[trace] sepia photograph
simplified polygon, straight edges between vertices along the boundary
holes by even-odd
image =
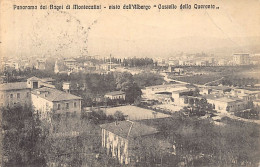
[[[260,161],[260,0],[150,0],[146,1],[138,0],[76,0],[0,0],[0,167],[260,167]]]

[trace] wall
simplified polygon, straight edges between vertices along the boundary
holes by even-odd
[[[12,106],[16,104],[21,104],[22,106],[27,105],[31,105],[31,98],[30,89],[22,89],[20,90],[14,90],[4,91],[0,91],[0,106]],[[20,94],[20,98],[18,97],[19,95],[17,95],[18,93]],[[13,96],[11,99],[11,95]]]
[[[104,129],[102,129],[102,148],[103,146],[106,150],[108,155],[113,157],[117,159],[121,164],[127,164],[131,161],[130,160],[128,153],[128,140],[117,135]]]
[[[110,99],[124,99],[125,101],[125,94],[121,94],[123,95],[106,95],[104,96]]]
[[[71,100],[69,101],[65,101],[53,102],[53,110],[59,112],[77,112],[77,113],[81,112],[81,100]],[[67,103],[69,104],[69,108],[67,110],[66,106],[66,102]],[[60,104],[60,110],[58,110],[58,104]],[[76,103],[76,107],[74,107],[74,103]]]
[[[31,95],[32,103],[33,108],[34,106],[35,111],[38,111],[40,115],[41,118],[47,118],[52,110],[53,108],[53,103],[49,101],[34,94]]]

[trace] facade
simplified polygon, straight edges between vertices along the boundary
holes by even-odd
[[[249,65],[250,63],[249,54],[247,53],[237,53],[233,54],[233,61],[234,65]]]
[[[46,87],[55,88],[54,84],[53,86],[54,79],[50,78],[42,78],[42,79],[35,77],[30,77],[32,78],[28,78],[27,81],[27,87],[33,89],[37,89],[41,87]]]
[[[135,140],[145,137],[151,137],[159,132],[154,128],[148,126],[137,122],[126,120],[127,121],[122,121],[116,122],[100,125],[100,126],[102,130],[102,146],[106,151],[108,155],[113,157],[117,159],[121,164],[127,164],[131,163],[132,160],[136,158],[133,150],[134,150],[136,146],[135,144]]]
[[[176,105],[180,106],[184,106],[188,105],[188,100],[187,96],[192,96],[195,89],[189,89],[188,88],[181,90],[173,91],[172,94],[173,103]]]
[[[247,101],[253,101],[259,99],[260,99],[260,91],[256,90],[251,90],[243,89],[235,88],[237,89],[233,89],[231,92],[232,95],[240,98]]]
[[[37,59],[36,69],[43,70],[47,69],[46,68],[46,59]]]
[[[59,69],[58,63],[57,60],[56,60],[54,68],[54,73],[56,74],[60,72]]]
[[[72,114],[81,112],[81,100],[82,98],[56,89],[45,87],[41,87],[43,88],[36,89],[31,91],[32,104],[35,109],[40,115],[41,118],[48,118],[49,115],[53,113],[62,114]]]
[[[115,92],[110,92],[104,95],[106,96],[103,97],[113,100],[121,99],[125,100],[125,92],[119,91],[113,91]]]
[[[68,59],[64,61],[64,65],[66,66],[71,70],[75,68],[76,68],[76,63],[77,63],[75,59]]]
[[[1,84],[0,87],[0,105],[4,107],[10,106],[11,107],[17,104],[19,104],[23,106],[27,105],[27,106],[31,105],[31,99],[30,88],[27,87],[27,83],[25,82],[16,82],[14,83],[9,83]]]
[[[11,68],[17,70],[20,68],[20,62],[17,60],[11,60],[13,59],[9,60],[4,63],[4,67],[7,68]]]

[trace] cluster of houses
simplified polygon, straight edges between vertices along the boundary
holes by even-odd
[[[188,85],[182,84],[171,84],[169,85],[163,85],[147,87],[142,90],[143,94],[143,98],[149,100],[157,100],[162,103],[165,103],[180,106],[182,107],[190,105],[190,100],[205,98],[208,103],[212,104],[217,111],[222,112],[227,112],[242,111],[250,108],[250,102],[256,106],[259,106],[260,92],[259,90],[249,89],[243,88],[238,88],[222,86],[210,86],[192,87]],[[198,93],[200,94],[195,94]]]
[[[232,56],[232,60],[228,60],[223,58],[217,58],[216,60],[216,56],[212,55],[208,55],[201,53],[203,54],[181,54],[174,56],[176,57],[171,57],[167,59],[165,58],[156,58],[155,62],[157,62],[157,65],[162,66],[238,66],[243,65],[258,64],[260,63],[259,59],[259,55],[255,54],[243,53],[234,53]]]
[[[76,96],[63,91],[57,90],[52,83],[54,79],[48,78],[41,79],[36,77],[32,77],[28,79],[27,78],[27,82],[23,82],[5,83],[0,85],[1,106],[5,107],[9,106],[10,107],[17,105],[26,106],[32,106],[42,119],[48,118],[48,116],[54,112],[69,113],[81,112],[81,97]]]
[[[0,85],[0,106],[14,106],[18,104],[22,105],[33,106],[34,109],[42,119],[48,120],[52,114],[58,114],[71,115],[79,113],[82,111],[81,104],[82,98],[69,93],[69,86],[66,82],[64,86],[64,91],[57,90],[53,84],[54,80],[51,78],[43,78],[31,77],[25,82],[4,83]],[[230,112],[248,109],[250,103],[255,105],[259,105],[260,91],[254,90],[220,86],[206,86],[196,87],[182,83],[177,84],[170,84],[146,87],[143,91],[143,99],[149,100],[153,100],[157,99],[160,102],[183,107],[189,105],[191,100],[205,98],[207,102],[213,105],[218,112]],[[124,121],[118,121],[101,125],[102,145],[108,155],[114,157],[122,164],[127,164],[139,161],[141,157],[136,155],[135,152],[139,143],[147,138],[151,139],[155,139],[158,143],[163,142],[156,137],[160,133],[156,128],[148,126],[136,120],[126,120]],[[125,93],[121,91],[106,93],[105,98],[113,100],[121,99],[125,100]],[[174,143],[164,142],[163,146],[167,153],[172,154],[176,154]],[[151,119],[157,119],[155,117]]]
[[[6,83],[0,85],[1,107],[11,107],[17,105],[28,106],[32,106],[37,113],[39,114],[40,118],[49,121],[52,114],[58,114],[71,115],[79,113],[82,111],[81,104],[82,98],[71,94],[67,91],[61,91],[56,89],[53,84],[53,79],[49,78],[42,78],[32,77],[28,78],[26,82],[22,82]],[[134,144],[137,139],[140,141],[144,138],[153,136],[159,132],[156,129],[140,123],[135,121],[125,120],[127,121],[119,121],[111,123],[101,125],[102,133],[102,146],[107,150],[107,154],[113,157],[118,159],[120,163],[125,164],[129,164],[133,159],[133,157],[137,158],[133,152]],[[116,99],[125,99],[125,93],[121,91],[106,93],[105,97],[113,100]],[[168,144],[167,147],[172,148],[174,147],[170,144]]]
[[[62,62],[64,63],[61,65],[66,67],[66,69],[62,69],[58,63],[57,64],[57,60],[55,64],[54,71],[56,73],[73,72],[84,72],[99,73],[103,73],[109,71],[111,71],[116,68],[121,66],[120,64],[116,64],[111,62],[101,63],[94,63],[93,61],[89,60],[83,61],[85,62],[80,62],[75,59],[71,58],[70,59],[66,59]]]

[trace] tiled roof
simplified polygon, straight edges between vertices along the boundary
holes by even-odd
[[[117,95],[121,95],[126,93],[122,91],[114,91],[112,92],[106,93],[106,95],[113,95],[111,96]]]
[[[26,82],[16,82],[12,83],[8,83],[0,84],[0,90],[4,91],[9,90],[15,90],[28,89],[27,84]]]
[[[36,95],[49,101],[53,101],[51,102],[58,101],[65,101],[70,100],[83,99],[80,97],[76,96],[69,93],[64,92],[53,88],[44,87],[42,88],[36,89],[32,91],[32,94]]]
[[[154,134],[158,133],[158,131],[154,128],[137,122],[131,121],[125,120],[127,121],[121,121],[105,124],[100,125],[101,128],[109,131],[124,138],[126,138],[131,137],[129,138],[135,137],[139,137]]]

